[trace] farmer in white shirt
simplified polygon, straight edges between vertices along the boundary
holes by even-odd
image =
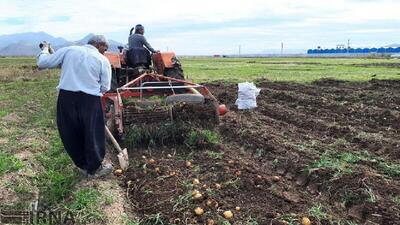
[[[61,74],[59,84],[57,88],[59,92],[57,104],[57,124],[60,136],[66,150],[76,166],[82,170],[89,177],[93,178],[107,175],[112,172],[112,164],[102,165],[105,153],[105,128],[102,107],[100,97],[104,93],[110,89],[111,77],[111,67],[109,62],[103,54],[108,49],[108,42],[104,36],[100,35],[95,35],[89,40],[87,45],[81,46],[74,46],[62,48],[52,54],[53,50],[46,42],[41,43],[42,52],[37,56],[37,64],[39,68],[53,68],[61,66]]]

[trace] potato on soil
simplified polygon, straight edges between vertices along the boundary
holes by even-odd
[[[280,179],[280,176],[272,176],[271,179],[272,181],[276,182],[280,181],[281,177]]]
[[[211,208],[217,208],[218,206],[218,202],[217,201],[212,199],[208,199],[206,202],[206,205]]]
[[[194,209],[195,215],[200,216],[204,214],[204,210],[200,207],[197,207]]]
[[[301,221],[301,224],[304,225],[311,225],[311,222],[309,218],[307,217],[303,217]]]
[[[198,193],[192,196],[194,200],[198,200],[202,198],[203,197],[201,193]]]
[[[174,171],[170,171],[169,174],[170,177],[172,177],[176,175],[176,172]]]
[[[228,210],[223,213],[224,218],[229,219],[233,218],[233,215],[232,211]]]
[[[196,185],[199,184],[200,184],[200,183],[199,179],[193,179],[192,183]]]
[[[207,225],[215,225],[216,224],[214,220],[212,219],[208,219],[207,221]]]
[[[114,175],[119,176],[121,176],[123,173],[122,169],[117,169],[115,170],[114,171]]]
[[[191,193],[193,197],[194,196],[201,193],[199,192],[201,191],[199,191],[195,189],[195,191],[194,189]]]

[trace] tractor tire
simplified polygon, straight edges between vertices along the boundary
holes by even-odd
[[[166,68],[164,71],[164,75],[168,77],[174,78],[176,79],[185,80],[184,75],[184,73],[181,67],[179,66],[177,66],[173,68]]]

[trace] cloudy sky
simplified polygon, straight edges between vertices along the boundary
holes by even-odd
[[[145,26],[145,35],[154,48],[162,50],[173,50],[180,54],[228,54],[237,53],[240,44],[242,53],[268,53],[280,51],[282,41],[286,52],[298,51],[319,46],[327,48],[334,48],[338,44],[347,44],[348,38],[353,47],[363,47],[382,46],[394,43],[400,43],[400,0],[213,0],[170,0],[166,1],[156,0],[96,0],[91,1],[77,0],[0,0],[0,35],[25,32],[44,31],[54,36],[64,37],[68,40],[77,40],[89,33],[105,34],[110,39],[126,43],[129,29],[139,22]]]

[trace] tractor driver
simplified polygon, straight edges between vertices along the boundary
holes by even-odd
[[[154,50],[150,44],[149,44],[144,36],[144,27],[140,24],[139,24],[135,26],[134,30],[135,30],[134,34],[132,34],[133,29],[131,29],[130,35],[128,39],[129,49],[138,48],[144,48],[145,45],[146,49],[153,53],[160,52],[155,50]]]

